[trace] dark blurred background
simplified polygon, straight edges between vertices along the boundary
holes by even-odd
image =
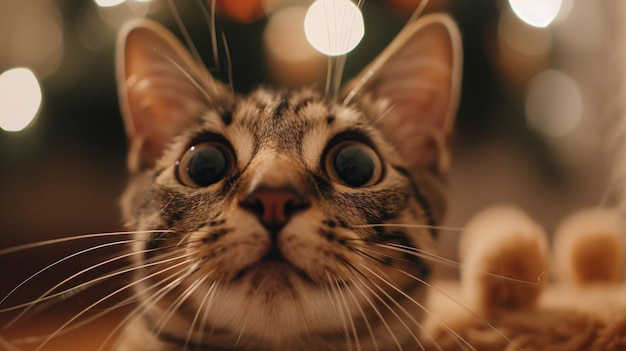
[[[451,175],[451,200],[449,226],[462,226],[471,214],[494,202],[506,201],[518,204],[551,230],[561,217],[578,207],[601,204],[607,186],[610,152],[606,152],[606,133],[614,117],[615,61],[613,35],[616,29],[615,1],[561,0],[525,1],[526,7],[513,0],[432,0],[425,12],[446,11],[458,21],[464,40],[465,62],[462,100],[455,139],[454,164]],[[117,202],[126,181],[125,164],[126,140],[118,107],[114,68],[115,34],[123,23],[134,17],[152,18],[181,34],[166,0],[0,0],[0,212],[0,249],[64,236],[115,231],[121,228]],[[326,59],[309,48],[303,38],[292,37],[301,33],[301,16],[312,1],[305,0],[217,0],[218,30],[228,40],[235,90],[245,92],[260,84],[296,85],[317,84],[323,87]],[[344,80],[355,74],[391,41],[421,1],[417,0],[365,0],[364,4],[365,36],[361,44],[348,57]],[[219,68],[212,60],[210,26],[198,6],[207,6],[207,1],[173,0],[205,61],[218,77],[228,77],[223,59]],[[62,244],[33,254],[26,252],[0,256],[0,269],[5,289],[24,277],[25,266],[41,264],[75,249]],[[450,255],[458,232],[452,231],[443,236]],[[34,120],[21,130],[22,120],[34,115]]]

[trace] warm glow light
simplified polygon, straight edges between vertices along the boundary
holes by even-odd
[[[0,128],[8,131],[15,132],[20,131],[28,126],[36,116],[41,105],[42,95],[40,85],[35,75],[31,70],[24,68],[16,68],[5,72],[0,75]]]
[[[15,13],[11,14],[11,19],[4,28],[7,29],[4,49],[0,43],[0,55],[9,62],[19,63],[20,65],[29,67],[37,72],[39,78],[46,77],[56,72],[62,62],[64,51],[63,17],[57,5],[51,1],[23,1],[16,2]],[[8,69],[4,65],[1,70]]]
[[[552,47],[552,37],[550,31],[544,28],[539,28],[527,25],[522,21],[509,9],[505,9],[501,13],[498,23],[498,38],[501,44],[519,53],[526,55],[545,55],[549,53]]]
[[[97,5],[101,7],[111,7],[119,5],[125,2],[127,0],[94,0]]]
[[[96,8],[96,12],[102,21],[112,28],[116,30],[131,19],[139,17],[144,17],[154,10],[154,5],[152,0],[126,0],[121,2],[116,6],[108,6],[106,7],[100,6]],[[92,19],[81,19],[79,30],[83,32],[79,34],[83,43],[87,43],[86,46],[89,47],[94,46],[88,43],[91,39],[87,38],[90,36],[89,31],[95,31],[96,36],[104,34],[98,32],[104,30],[97,26],[101,23],[99,19],[92,23],[88,23]],[[90,16],[89,10],[85,11],[85,15]],[[106,40],[110,40],[108,37]],[[103,0],[95,0],[99,1]]]
[[[529,124],[536,129],[549,136],[554,137],[562,137],[568,134],[581,122],[583,110],[582,94],[578,85],[571,77],[557,70],[550,69],[540,73],[531,79],[528,89],[528,94],[526,100],[526,117]]]
[[[354,3],[349,0],[316,0],[309,8],[305,17],[304,26],[306,36],[310,44],[317,50],[326,55],[333,56],[342,55],[348,53],[356,47],[363,37],[364,33],[364,23],[362,14],[360,10]]]
[[[214,1],[218,14],[241,23],[250,23],[262,19],[266,14],[264,4],[262,0],[209,0],[209,7],[212,7]]]
[[[512,9],[518,17],[528,24],[537,27],[547,27],[555,19],[559,12],[562,4],[562,0],[509,0],[509,3]]]
[[[302,24],[306,13],[306,8],[295,6],[282,9],[271,16],[264,33],[265,44],[270,56],[274,56],[282,61],[291,62],[302,62],[308,60],[311,56],[319,55],[309,44],[308,46]]]
[[[554,20],[555,23],[561,22],[566,20],[570,14],[573,7],[574,0],[562,0],[559,12]]]
[[[302,6],[293,6],[276,10],[270,17],[264,32],[264,41],[267,58],[268,71],[277,85],[289,87],[297,87],[314,83],[322,76],[326,65],[326,58],[308,43],[305,36],[303,23],[307,8]]]

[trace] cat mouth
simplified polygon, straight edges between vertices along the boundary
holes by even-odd
[[[293,275],[310,284],[314,284],[313,280],[307,272],[297,267],[287,259],[284,256],[278,247],[274,245],[272,245],[265,255],[258,260],[241,269],[235,276],[233,282],[239,281],[249,276],[252,277],[252,282],[256,285],[261,280],[266,280],[270,278],[284,281],[286,283],[290,280]],[[265,277],[262,279],[258,279],[261,277]]]

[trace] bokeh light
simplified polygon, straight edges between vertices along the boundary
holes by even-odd
[[[275,55],[279,60],[296,62],[305,60],[316,53],[307,43],[305,35],[302,25],[307,10],[303,7],[294,6],[283,9],[272,15],[266,27],[264,35],[266,47],[272,55]]]
[[[583,111],[583,98],[578,84],[569,76],[562,72],[553,69],[549,69],[540,73],[530,80],[526,100],[526,117],[529,125],[547,136],[557,138],[567,136],[581,122]]]
[[[562,0],[509,0],[509,3],[512,9],[517,16],[526,23],[535,27],[547,27],[557,16],[561,8]]]
[[[210,7],[213,1],[216,1],[216,7],[217,11],[220,15],[241,23],[250,23],[262,19],[266,13],[265,7],[266,5],[263,0],[209,0],[208,2]]]
[[[154,1],[150,0],[146,1],[146,0],[141,1],[137,0],[127,0],[115,6],[104,7],[100,6],[95,9],[97,13],[104,23],[105,23],[110,27],[116,30],[133,18],[144,17],[152,12],[156,4]]]
[[[525,22],[521,21],[509,8],[502,11],[498,24],[497,34],[500,42],[516,52],[525,55],[535,56],[548,54],[552,48],[552,35],[549,30],[545,29],[526,25]]]
[[[57,5],[53,2],[21,2],[15,7],[16,11],[11,17],[5,18],[8,31],[4,33],[5,37],[0,34],[0,40],[4,40],[4,45],[0,45],[0,50],[11,60],[10,64],[3,67],[3,69],[15,66],[28,66],[40,77],[46,77],[56,72],[61,64],[65,47],[64,38],[63,18]]]
[[[560,9],[556,17],[553,22],[553,23],[557,23],[565,21],[568,17],[571,12],[572,8],[574,4],[574,0],[562,0],[561,3]]]
[[[29,125],[35,118],[41,106],[42,98],[42,94],[39,82],[36,76],[30,69],[24,68],[15,68],[5,72],[0,75],[0,128],[6,131],[15,132],[21,131]]]
[[[127,0],[94,0],[97,5],[101,7],[111,7],[119,5],[125,2]]]
[[[286,86],[295,86],[312,83],[322,75],[325,67],[325,57],[317,51],[307,42],[303,24],[307,9],[302,6],[292,6],[278,10],[271,15],[264,32],[264,43],[270,72],[278,84]]]
[[[306,37],[310,44],[317,50],[328,56],[334,56],[343,55],[349,52],[355,48],[364,36],[364,23],[362,14],[360,10],[354,3],[349,0],[317,0],[308,9],[304,22],[304,26]]]

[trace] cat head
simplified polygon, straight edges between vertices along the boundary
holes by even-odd
[[[342,315],[363,313],[360,304],[375,305],[375,291],[391,292],[398,288],[418,296],[424,289],[420,281],[429,277],[429,264],[414,253],[432,250],[436,232],[427,226],[437,224],[444,211],[442,185],[448,162],[447,144],[457,106],[460,81],[460,38],[451,19],[442,15],[429,15],[409,25],[374,62],[342,89],[339,100],[333,103],[314,90],[284,91],[261,88],[244,97],[236,94],[209,74],[167,30],[147,20],[131,22],[120,35],[117,63],[120,100],[129,142],[128,164],[132,177],[123,199],[123,209],[128,228],[138,231],[135,247],[139,262],[163,261],[163,267],[175,267],[160,276],[181,280],[173,292],[195,291],[187,296],[186,304],[210,310],[210,324],[217,328],[244,330],[257,340],[284,339],[299,333],[319,331],[329,333],[341,324]],[[211,293],[213,303],[209,306],[200,300]],[[422,311],[415,305],[406,309],[418,316]]]

